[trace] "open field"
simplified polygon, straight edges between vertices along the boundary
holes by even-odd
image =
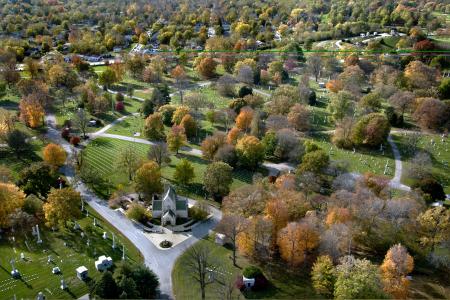
[[[99,277],[101,273],[95,270],[94,263],[98,256],[103,255],[111,256],[114,262],[120,262],[122,254],[122,244],[125,245],[126,259],[132,262],[142,262],[142,257],[136,248],[124,237],[98,215],[89,208],[89,217],[84,216],[78,222],[86,237],[81,237],[79,230],[73,230],[73,224],[69,224],[68,228],[53,232],[40,225],[41,238],[44,240],[42,244],[36,244],[36,238],[31,235],[31,230],[27,228],[25,233],[16,230],[14,241],[11,236],[2,236],[0,243],[0,263],[2,271],[0,275],[0,294],[2,299],[11,299],[15,296],[19,298],[34,298],[41,291],[49,298],[64,299],[77,298],[89,292],[88,282]],[[83,265],[88,268],[89,280],[85,283],[76,277],[75,269]],[[16,262],[15,266],[21,274],[21,279],[12,279],[10,275],[11,267],[9,262],[13,258]],[[116,250],[112,249],[111,232],[115,233],[117,246]],[[61,274],[55,276],[51,271],[54,266],[61,268]],[[61,290],[59,286],[62,278],[69,287],[65,290]],[[99,226],[93,227],[93,217],[97,218]],[[108,236],[107,240],[102,240],[102,235],[105,230]],[[52,259],[52,263],[46,263],[49,255]],[[19,259],[22,252],[25,256],[25,260]],[[88,238],[90,243],[89,248],[87,244]]]

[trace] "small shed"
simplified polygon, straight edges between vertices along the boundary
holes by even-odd
[[[219,245],[223,246],[226,242],[226,238],[225,234],[217,233],[215,235],[215,242],[218,246]]]
[[[255,278],[246,278],[244,275],[243,278],[243,283],[246,289],[247,288],[252,288],[255,284]]]
[[[112,258],[111,257],[107,257],[103,255],[102,254],[95,262],[95,268],[99,271],[103,271],[109,269],[113,264]]]
[[[81,266],[76,269],[76,271],[77,277],[81,280],[86,280],[88,276],[88,270],[85,266]]]

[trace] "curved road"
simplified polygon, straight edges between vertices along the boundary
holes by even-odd
[[[210,205],[210,211],[213,217],[193,228],[192,232],[192,236],[169,250],[162,250],[156,247],[143,233],[141,229],[119,212],[109,208],[106,201],[98,197],[82,182],[78,182],[74,187],[78,191],[86,202],[98,213],[107,220],[134,244],[135,246],[143,255],[145,264],[159,277],[160,283],[160,298],[172,298],[172,282],[171,275],[174,264],[178,256],[182,254],[186,249],[208,234],[209,230],[215,227],[222,217],[221,211]],[[55,129],[55,117],[49,114],[46,118],[48,129],[46,136],[52,141],[62,146],[68,154],[68,162],[74,153],[73,147],[66,141],[60,137],[60,132]],[[62,168],[62,172],[72,183],[75,175],[73,167],[67,164]],[[189,203],[195,203],[193,199],[189,199]]]

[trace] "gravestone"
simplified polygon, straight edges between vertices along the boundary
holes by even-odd
[[[61,279],[60,289],[61,288],[63,290],[64,290],[68,287],[67,286],[65,282],[64,279]]]

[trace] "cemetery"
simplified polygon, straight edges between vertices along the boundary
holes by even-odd
[[[29,229],[21,228],[7,234],[1,232],[0,247],[0,267],[4,272],[0,272],[0,294],[2,299],[22,298],[35,298],[40,293],[48,298],[56,298],[60,299],[77,298],[89,292],[88,283],[102,274],[94,268],[99,257],[104,266],[109,268],[113,262],[124,259],[133,263],[139,263],[143,260],[138,250],[112,226],[85,205],[83,217],[75,222],[71,222],[67,228],[62,228],[54,231],[44,226],[36,225]],[[103,261],[103,255],[107,255]]]

